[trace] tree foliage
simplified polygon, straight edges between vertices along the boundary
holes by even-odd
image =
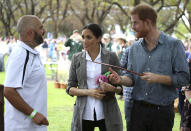
[[[149,4],[155,8],[158,14],[158,28],[161,30],[170,34],[175,33],[180,34],[185,34],[181,31],[187,30],[185,32],[191,32],[191,0],[127,0],[77,0],[40,0],[0,0],[0,25],[1,29],[0,33],[2,37],[3,36],[16,35],[16,28],[17,20],[23,15],[28,14],[37,15],[43,22],[45,27],[48,32],[54,32],[54,37],[58,37],[58,34],[61,33],[68,35],[75,29],[81,29],[85,25],[89,23],[97,23],[106,31],[113,28],[116,24],[120,26],[122,31],[125,32],[130,26],[130,10],[135,6],[140,3],[145,3]],[[182,37],[187,37],[183,35]]]

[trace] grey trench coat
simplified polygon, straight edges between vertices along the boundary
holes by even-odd
[[[105,122],[107,131],[123,131],[123,126],[121,114],[116,98],[114,93],[107,93],[105,97],[102,99],[103,105],[104,114],[105,118]],[[73,56],[70,69],[69,75],[68,86],[66,92],[68,93],[69,88],[74,87],[82,89],[87,89],[87,85],[86,68],[86,55],[85,51],[78,53]],[[71,131],[82,131],[82,117],[84,109],[86,104],[87,98],[87,96],[77,96],[76,102],[74,105],[74,109],[72,122],[71,127]],[[110,64],[119,66],[119,60],[115,53],[105,50],[105,48],[101,48],[101,58],[102,62]],[[101,69],[102,74],[106,73],[109,69],[108,68],[110,67],[104,66],[102,64],[102,71]],[[119,73],[119,69],[118,71],[114,69],[117,73]]]

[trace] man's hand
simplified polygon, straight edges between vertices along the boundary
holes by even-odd
[[[110,66],[109,70],[111,73],[112,74],[108,75],[109,81],[113,84],[120,84],[121,80],[120,76],[115,72],[115,70],[114,72]]]
[[[140,76],[142,80],[144,80],[148,83],[157,83],[159,78],[158,79],[158,74],[156,74],[149,72],[145,72],[144,71],[143,76]]]
[[[101,99],[99,100],[103,99],[104,95],[105,97],[105,92],[102,90],[98,88],[92,88],[94,89],[89,89],[88,93],[89,91],[89,96],[91,96],[97,99]]]
[[[49,123],[48,120],[45,118],[47,117],[45,117],[41,114],[37,112],[33,119],[32,119],[34,123],[36,123],[38,125],[47,125],[48,127]]]

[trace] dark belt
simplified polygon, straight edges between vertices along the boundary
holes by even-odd
[[[149,103],[144,101],[140,101],[134,100],[134,103],[138,105],[144,106],[145,107],[158,108],[168,108],[173,107],[173,104],[174,102],[171,104],[163,106],[164,105],[158,105]]]

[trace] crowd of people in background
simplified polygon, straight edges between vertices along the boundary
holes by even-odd
[[[52,39],[48,38],[44,40],[43,44],[42,44],[35,48],[40,52],[41,58],[43,63],[46,64],[50,62],[57,62],[61,59],[67,60],[71,61],[72,55],[83,50],[82,42],[82,38],[79,32],[79,30],[74,30],[72,35],[68,37],[63,37]],[[102,41],[105,46],[105,48],[116,53],[118,55],[119,59],[121,59],[123,52],[135,41],[133,37],[131,40],[129,40],[127,39],[125,34],[116,34],[112,35],[108,33],[105,33],[103,36]],[[0,71],[4,71],[4,57],[9,55],[14,47],[17,41],[17,39],[13,37],[1,37],[0,40]]]

